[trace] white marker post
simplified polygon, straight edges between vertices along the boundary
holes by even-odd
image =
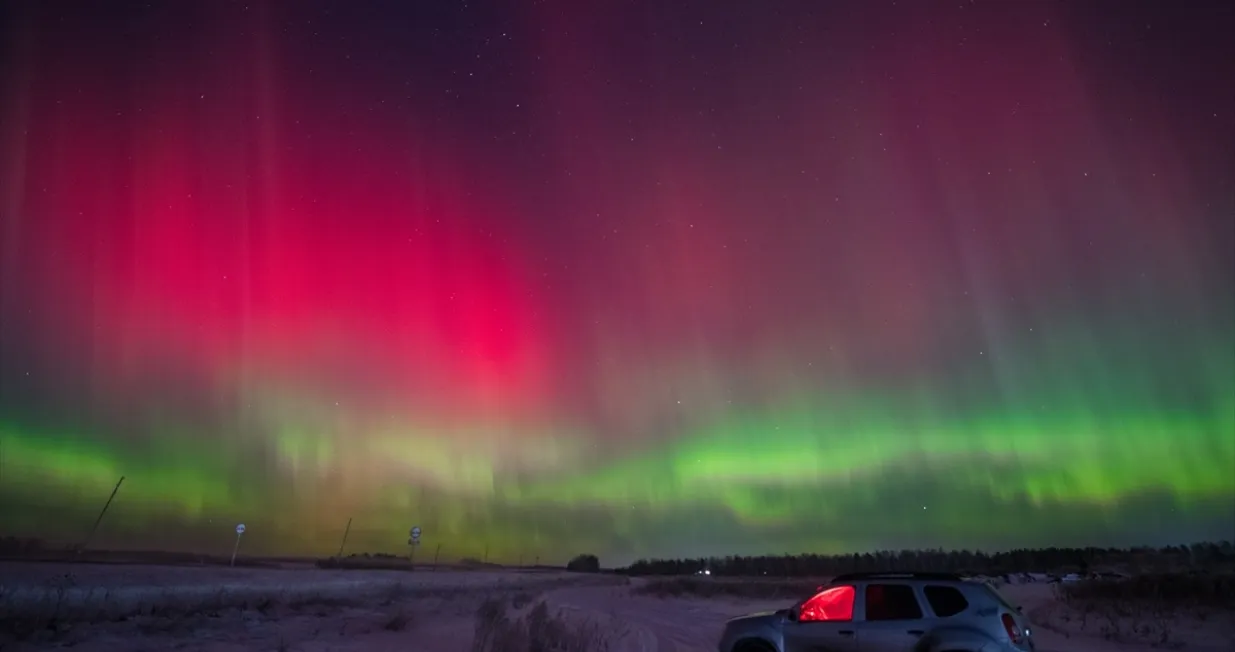
[[[245,524],[241,523],[235,527],[236,535],[236,539],[231,557],[230,565],[234,566],[236,557],[242,536],[246,529]]]
[[[409,557],[409,563],[414,568],[414,555],[416,547],[420,544],[420,537],[422,532],[420,526],[414,526],[409,533],[410,537],[408,543],[410,548]]]

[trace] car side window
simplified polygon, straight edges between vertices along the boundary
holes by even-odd
[[[866,586],[865,603],[866,612],[865,617],[867,621],[907,620],[914,620],[923,618],[923,613],[912,587],[904,584],[870,584]]]
[[[962,592],[955,587],[947,586],[936,586],[928,585],[922,590],[933,612],[940,618],[946,618],[963,612],[968,608],[969,604]]]
[[[852,620],[853,609],[855,600],[855,588],[847,584],[823,589],[804,602],[798,610],[798,622],[836,622]]]

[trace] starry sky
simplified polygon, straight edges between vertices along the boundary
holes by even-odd
[[[880,548],[1123,545],[1235,538],[1235,54],[1231,2],[664,0],[179,2],[3,2],[0,8],[0,533],[81,541],[120,475],[126,478],[95,545],[230,552],[234,523],[244,521],[249,552],[332,555],[351,517],[350,551],[403,551],[412,524],[443,556],[555,562],[590,551],[608,565],[647,556],[863,551]]]

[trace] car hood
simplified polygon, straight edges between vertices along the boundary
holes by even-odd
[[[728,623],[752,623],[760,620],[771,621],[779,618],[781,612],[777,611],[764,611],[762,612],[757,612],[744,615],[729,619]]]

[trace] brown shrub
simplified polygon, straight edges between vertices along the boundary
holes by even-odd
[[[732,597],[748,599],[779,599],[794,600],[807,596],[820,585],[819,581],[795,579],[791,580],[735,579],[708,578],[690,576],[659,579],[649,579],[641,586],[635,589],[636,593],[665,597],[677,597],[688,596],[709,598]]]
[[[1109,600],[1154,603],[1163,603],[1177,608],[1199,606],[1235,610],[1235,575],[1225,574],[1189,573],[1185,574],[1153,574],[1122,578],[1096,579],[1058,584],[1058,590],[1065,599],[1073,601],[1096,600]]]
[[[1075,621],[1083,632],[1092,630],[1107,640],[1148,643],[1152,646],[1177,649],[1187,646],[1188,628],[1198,626],[1212,616],[1225,619],[1235,618],[1235,576],[1219,574],[1181,573],[1177,574],[1152,574],[1123,578],[1106,578],[1060,583],[1054,586],[1055,597],[1071,612],[1063,617],[1064,622]]]
[[[353,556],[349,557],[330,557],[316,560],[315,564],[318,568],[336,570],[397,570],[410,571],[414,569],[413,565],[407,558],[388,556]]]
[[[477,611],[472,652],[607,652],[611,647],[611,634],[594,622],[571,622],[559,615],[551,614],[544,602],[540,602],[522,617],[511,617],[506,601],[490,597],[482,603]]]

